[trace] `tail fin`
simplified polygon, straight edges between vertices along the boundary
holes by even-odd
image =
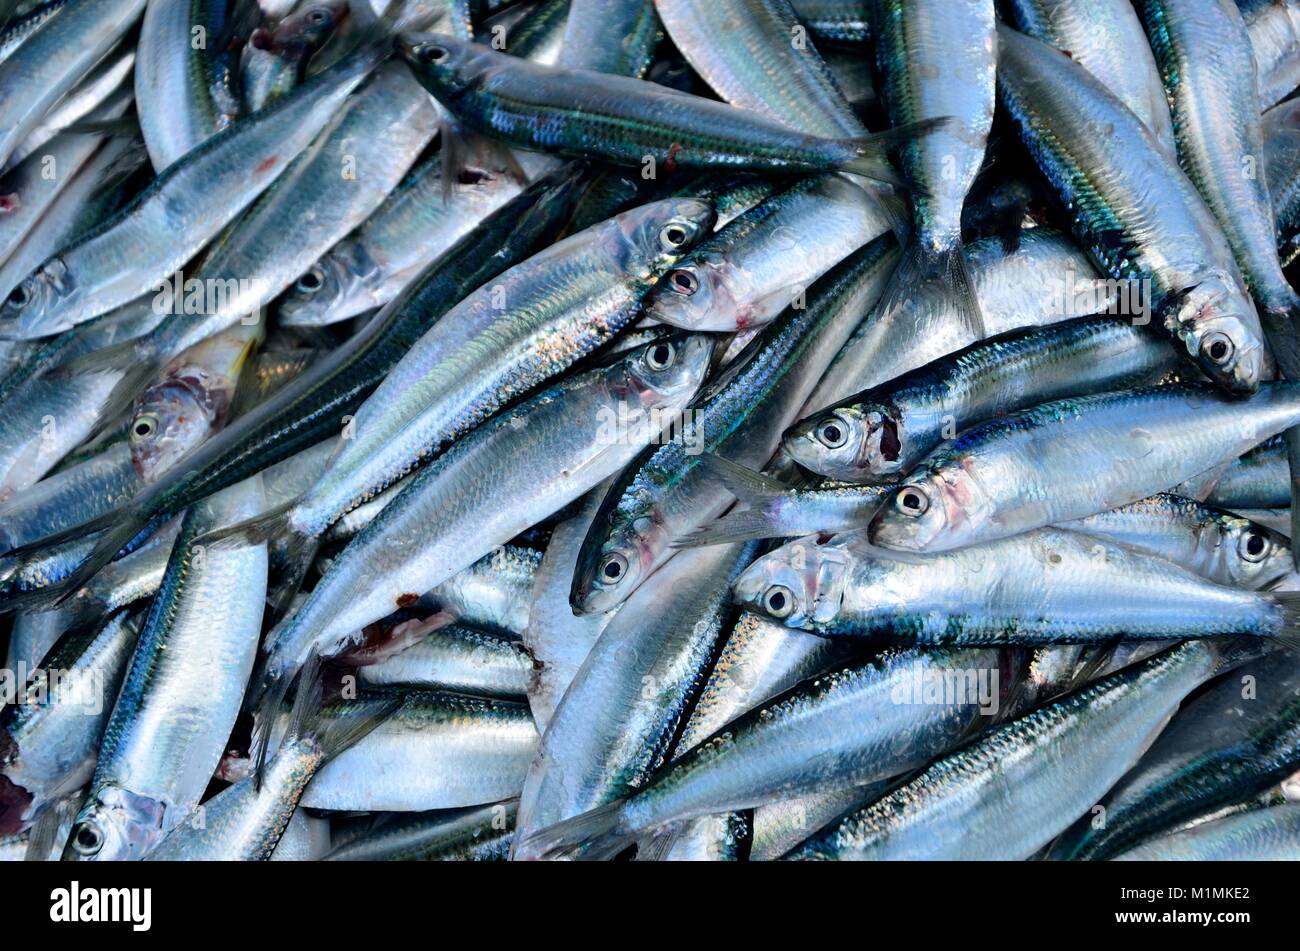
[[[145,387],[157,377],[162,368],[157,351],[145,341],[133,339],[103,349],[84,354],[48,371],[48,378],[52,381],[95,374],[120,375],[120,379],[100,405],[99,418],[101,425],[125,413]]]
[[[790,489],[779,481],[713,454],[701,457],[700,464],[732,493],[745,508],[730,513],[716,521],[700,527],[682,538],[672,541],[672,547],[681,548],[713,545],[731,542],[782,536],[787,533],[779,526],[777,504]]]
[[[897,146],[928,135],[952,123],[952,117],[938,117],[907,124],[864,137],[848,140],[857,153],[857,157],[844,164],[841,169],[883,183],[896,186],[906,186],[905,182],[887,161],[887,153]]]
[[[1281,625],[1275,636],[1276,641],[1284,648],[1295,654],[1300,654],[1300,592],[1272,592],[1269,596],[1277,603],[1282,613]]]
[[[531,861],[577,858],[597,861],[611,859],[636,841],[636,835],[621,826],[620,822],[625,801],[620,799],[530,834],[519,843],[514,856],[516,860]]]
[[[326,761],[352,746],[371,732],[402,705],[405,697],[399,693],[377,694],[347,703],[347,716],[323,717],[325,681],[319,656],[313,653],[302,671],[298,691],[291,709],[286,738],[313,739],[320,748]],[[263,735],[270,736],[269,728]]]
[[[154,521],[134,508],[131,512],[120,514],[117,521],[109,525],[95,543],[88,555],[67,578],[43,591],[39,596],[35,593],[28,599],[25,610],[42,610],[62,605],[79,591],[102,569],[113,561],[143,535],[150,532]],[[93,527],[89,524],[73,530],[88,535]],[[41,542],[40,547],[46,547],[46,542]]]
[[[958,245],[936,252],[926,246],[914,234],[877,305],[877,313],[883,315],[891,314],[919,285],[936,280],[942,281],[960,318],[976,341],[985,339],[986,331],[981,309],[962,245]]]

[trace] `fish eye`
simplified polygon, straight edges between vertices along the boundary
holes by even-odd
[[[1201,348],[1201,354],[1215,364],[1221,366],[1227,363],[1231,358],[1235,349],[1233,342],[1226,334],[1216,332],[1208,334],[1202,341]]]
[[[321,8],[317,8],[310,11],[307,15],[307,21],[314,25],[319,25],[324,23],[328,20],[329,16],[328,12]]]
[[[600,576],[605,582],[616,583],[624,577],[628,566],[627,559],[619,553],[610,553],[603,561],[600,568]]]
[[[699,281],[695,274],[687,269],[677,269],[670,274],[669,281],[670,287],[678,294],[689,297],[695,294],[699,288]]]
[[[929,500],[926,494],[915,486],[909,486],[902,489],[896,497],[895,504],[898,511],[907,516],[916,517],[925,513],[929,506]]]
[[[840,419],[836,417],[831,417],[816,428],[815,433],[817,440],[830,449],[838,449],[846,444],[848,437],[846,428]]]
[[[323,287],[325,282],[324,275],[319,267],[314,267],[301,276],[297,283],[298,290],[304,293],[313,294],[317,292]]]
[[[646,356],[646,363],[652,370],[664,370],[672,366],[676,353],[673,344],[664,342],[655,345],[648,350]]]
[[[152,414],[145,414],[136,419],[132,425],[131,430],[131,439],[138,441],[147,439],[154,435],[157,430],[157,418]]]
[[[72,839],[73,848],[79,855],[88,856],[97,854],[102,848],[104,844],[104,836],[97,826],[92,823],[83,823],[77,827]]]
[[[450,58],[450,51],[445,47],[437,45],[427,45],[420,50],[420,54],[421,58],[430,63],[440,63]]]
[[[1241,557],[1248,562],[1257,563],[1263,560],[1267,555],[1271,546],[1267,538],[1259,531],[1252,529],[1244,534],[1239,541],[1238,550]]]
[[[764,610],[773,617],[780,618],[788,617],[794,610],[794,597],[790,589],[782,585],[774,585],[766,591],[763,600]]]
[[[12,290],[7,299],[9,304],[15,308],[23,308],[31,301],[31,295],[26,283],[19,285]]]
[[[660,242],[667,250],[678,250],[686,244],[689,236],[687,229],[679,223],[669,223],[660,232]]]

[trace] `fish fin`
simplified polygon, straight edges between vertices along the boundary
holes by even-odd
[[[722,518],[697,528],[681,538],[672,540],[671,547],[684,548],[723,544],[731,542],[782,536],[782,530],[776,525],[772,506],[789,488],[779,481],[713,454],[702,456],[700,463],[709,476],[718,480],[746,508],[728,513]]]
[[[778,527],[767,513],[747,509],[730,513],[671,542],[670,547],[680,549],[718,545],[744,541],[788,537],[786,531]]]
[[[700,458],[700,463],[708,473],[719,481],[740,501],[751,506],[764,505],[783,495],[789,488],[781,481],[726,459],[713,453],[709,453]]]
[[[96,374],[122,374],[120,378],[101,405],[99,417],[101,423],[111,420],[125,412],[134,402],[136,398],[158,375],[161,369],[161,362],[153,348],[139,340],[129,340],[103,349],[84,354],[48,371],[50,381]]]
[[[1300,592],[1272,592],[1271,596],[1280,607],[1282,614],[1282,625],[1275,638],[1281,646],[1294,654],[1300,654]]]
[[[255,734],[250,751],[251,764],[250,769],[255,789],[260,790],[269,753],[270,742],[273,734],[276,715],[283,705],[293,679],[288,675],[268,684],[264,678],[255,682],[260,686],[251,691],[249,699],[254,711]],[[311,672],[315,675],[312,681],[303,680],[303,684],[316,683],[314,702],[319,706],[321,691],[319,672],[319,659],[314,653],[308,662],[316,664]],[[304,704],[313,700],[301,686],[299,696],[295,698],[295,709],[301,700]],[[305,711],[300,711],[300,719],[305,715]]]
[[[928,135],[952,123],[952,117],[937,117],[906,124],[878,133],[849,140],[857,152],[857,157],[844,164],[840,169],[883,183],[896,186],[906,186],[906,181],[887,163],[887,153],[897,146]]]
[[[673,824],[661,828],[638,841],[635,862],[663,862],[678,839],[680,830],[679,824]]]
[[[352,708],[363,707],[363,713],[353,713],[346,718],[325,719],[321,716],[325,705],[325,675],[319,655],[313,652],[308,658],[298,679],[298,688],[290,714],[286,738],[313,738],[320,747],[325,759],[330,759],[354,745],[400,707],[405,700],[402,693],[387,693],[368,696],[352,703]],[[263,734],[269,737],[269,729]]]
[[[108,138],[134,139],[138,136],[140,127],[138,119],[132,110],[125,115],[110,119],[83,119],[69,124],[62,129],[62,133],[71,134],[101,136]]]
[[[65,797],[42,811],[36,818],[29,831],[29,837],[23,861],[51,861],[50,855],[54,850],[60,826],[67,815],[69,804]]]
[[[119,516],[121,520],[107,528],[87,556],[68,577],[44,590],[46,597],[37,597],[34,591],[25,609],[30,610],[47,610],[62,605],[76,594],[102,569],[114,560],[136,537],[149,528],[149,520],[135,516]]]
[[[970,275],[963,248],[959,245],[936,253],[928,248],[914,236],[908,244],[881,297],[876,312],[881,315],[891,314],[921,285],[936,280],[942,281],[952,297],[956,311],[976,341],[985,339],[985,328],[981,310]]]
[[[635,835],[622,828],[620,822],[626,801],[619,799],[572,818],[534,832],[523,839],[516,852],[516,859],[535,861],[568,858],[597,861],[612,859],[635,841]]]

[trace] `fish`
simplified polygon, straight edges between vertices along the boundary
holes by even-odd
[[[51,808],[55,801],[87,784],[94,770],[101,736],[109,720],[110,709],[105,699],[113,696],[124,678],[139,631],[139,619],[123,609],[110,615],[101,625],[65,637],[39,669],[18,668],[33,678],[22,686],[26,702],[11,705],[0,712],[0,835],[14,835],[30,828],[40,811]]]
[[[398,39],[399,50],[423,84],[459,121],[484,134],[497,136],[516,146],[571,157],[596,159],[619,165],[639,167],[648,162],[669,168],[719,168],[775,172],[853,171],[878,178],[889,174],[880,168],[879,156],[899,141],[930,133],[945,123],[936,120],[859,138],[829,138],[804,135],[761,115],[629,77],[531,63],[441,34],[411,34]],[[570,119],[545,130],[528,117],[562,108]]]
[[[756,560],[737,580],[733,592],[736,603],[792,627],[826,636],[878,638],[888,643],[924,646],[1102,644],[1119,639],[1199,638],[1232,633],[1271,643],[1291,643],[1294,638],[1291,592],[1257,592],[1216,584],[1164,559],[1087,535],[1058,529],[1042,529],[999,541],[930,556],[901,555],[871,546],[862,533],[839,535],[820,545],[818,538],[797,539]]]
[[[1131,3],[1120,0],[1013,0],[1008,5],[1009,21],[1022,32],[1046,42],[1066,53],[1114,93],[1150,130],[1161,148],[1168,156],[1176,158],[1175,127],[1155,56]]]
[[[188,0],[184,2],[148,4],[143,17],[137,49],[138,66],[133,74],[141,128],[155,171],[160,172],[228,126],[239,116],[242,106],[239,89],[238,52],[241,42],[238,4],[224,0]]]
[[[411,814],[393,813],[367,818],[362,828],[349,829],[345,839],[337,845],[324,857],[325,861],[505,861],[513,838],[517,800],[489,805]]]
[[[1192,359],[1209,378],[1230,392],[1249,393],[1257,388],[1265,368],[1260,320],[1219,224],[1190,180],[1161,150],[1152,133],[1115,95],[1078,63],[1039,40],[1000,25],[998,82],[999,98],[1019,132],[1020,138],[1067,209],[1075,237],[1106,277],[1145,286],[1150,307],[1125,307],[1130,318],[1163,324],[1179,350]],[[1072,174],[1075,168],[1094,170],[1091,178]]]
[[[803,299],[814,282],[851,253],[885,233],[891,224],[876,200],[846,178],[834,175],[806,180],[748,210],[683,258],[666,276],[647,302],[646,316],[672,326],[699,331],[745,331],[764,326],[794,302]]]
[[[912,197],[911,235],[880,306],[885,315],[894,312],[916,284],[938,277],[963,323],[981,337],[985,329],[961,241],[961,210],[982,164],[993,120],[999,39],[993,0],[965,0],[957,5],[930,0],[873,0],[871,28],[877,73],[881,76],[881,95],[895,129],[945,116],[950,120],[933,134],[906,142],[899,149],[900,166]]]
[[[275,24],[274,29],[263,25],[252,32],[244,49],[239,67],[242,103],[244,110],[255,112],[281,99],[304,81],[310,61],[329,41],[346,20],[348,8],[343,2],[316,2],[295,11]]]
[[[933,764],[895,792],[827,827],[785,857],[796,861],[835,861],[903,858],[924,859],[1029,859],[1077,815],[1083,812],[1147,750],[1185,695],[1233,662],[1234,656],[1217,651],[1211,641],[1196,641],[1185,644],[1010,723],[997,727],[965,748]],[[1066,768],[1045,771],[1038,767],[1044,755],[1051,755]]]
[[[1149,496],[1232,458],[1296,423],[1291,412],[1300,410],[1300,390],[1289,383],[1264,384],[1255,396],[1241,402],[1227,399],[1212,384],[1181,383],[1145,387],[1054,401],[974,427],[932,451],[898,487],[876,515],[868,531],[873,544],[900,550],[938,552],[1087,516]],[[1050,472],[1054,491],[1040,494],[1027,487]],[[1173,450],[1182,435],[1195,444]],[[1099,470],[1079,462],[1084,457],[1099,461]],[[1095,456],[1087,447],[1105,445]]]
[[[198,806],[221,757],[242,705],[244,689],[256,659],[268,574],[268,556],[265,544],[248,544],[210,550],[194,543],[204,527],[239,518],[264,503],[261,476],[255,476],[190,511],[176,539],[159,594],[153,600],[125,680],[109,717],[89,794],[78,815],[70,841],[71,856],[83,862],[142,858]],[[223,676],[213,679],[213,670],[223,670]]]
[[[4,166],[18,147],[36,127],[49,111],[77,82],[82,76],[113,48],[145,10],[145,0],[124,0],[114,4],[74,3],[48,18],[0,62],[0,167]]]
[[[362,627],[413,601],[539,520],[563,508],[623,466],[645,444],[656,438],[663,423],[684,409],[701,384],[712,352],[712,341],[691,337],[657,342],[619,356],[612,364],[560,382],[497,416],[425,468],[342,553],[299,610],[269,636],[263,680],[286,683],[313,651],[327,657],[337,653]],[[483,518],[483,473],[492,473],[493,522]],[[430,512],[438,512],[437,531],[428,531]],[[595,425],[573,426],[574,416],[590,420]],[[411,547],[419,538],[420,555]]]
[[[991,338],[898,377],[888,383],[854,395],[796,424],[784,437],[783,448],[800,465],[827,478],[858,483],[889,483],[909,474],[936,447],[981,422],[1078,394],[1123,390],[1177,376],[1179,356],[1148,330],[1106,317],[1082,318]]]
[[[0,335],[28,340],[46,337],[106,313],[150,291],[176,271],[278,179],[329,122],[343,102],[379,63],[370,48],[364,48],[332,69],[317,75],[275,106],[233,124],[163,172],[139,197],[98,229],[55,254],[25,278],[0,306]],[[122,248],[132,248],[129,259],[123,259]]]
[[[1283,653],[1254,661],[1221,678],[1184,707],[1146,755],[1123,780],[1097,801],[1104,822],[1083,821],[1072,825],[1052,848],[1053,858],[1079,860],[1111,858],[1157,836],[1173,832],[1183,823],[1257,793],[1295,771],[1294,737],[1300,726],[1300,681],[1294,659]]]
[[[1293,860],[1300,855],[1300,803],[1289,803],[1216,820],[1207,824],[1147,842],[1114,857],[1114,861],[1176,861],[1180,860],[1223,861],[1278,861]]]

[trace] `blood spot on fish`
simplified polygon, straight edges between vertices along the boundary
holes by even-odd
[[[676,171],[676,156],[684,150],[679,143],[674,142],[670,146],[665,163],[665,170],[669,173]]]
[[[264,174],[274,168],[279,161],[278,156],[271,156],[258,165],[254,174]]]
[[[11,213],[17,210],[21,207],[21,198],[17,192],[6,195],[0,195],[0,213]]]
[[[417,594],[409,593],[403,593],[397,597],[396,601],[397,607],[407,607],[416,602],[419,597]]]

